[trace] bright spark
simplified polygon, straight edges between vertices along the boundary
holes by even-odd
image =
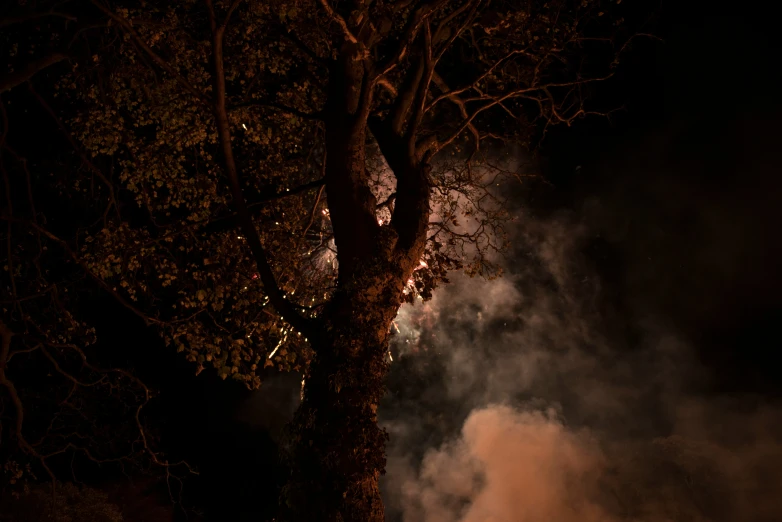
[[[287,338],[287,333],[286,333],[276,346],[273,351],[269,354],[268,359],[272,359],[272,358],[278,350],[283,343],[284,343]]]
[[[280,341],[278,344],[270,354],[269,353],[268,359],[271,359],[275,354],[283,342],[283,340],[280,340]]]
[[[247,126],[243,123],[242,124],[243,128],[246,130],[248,130]]]

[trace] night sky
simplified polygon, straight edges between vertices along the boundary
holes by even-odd
[[[608,229],[625,227],[621,243],[594,245],[599,269],[616,293],[644,297],[643,306],[654,306],[691,337],[705,361],[719,373],[719,387],[780,393],[780,366],[773,363],[779,342],[780,247],[775,224],[780,222],[780,159],[775,149],[780,137],[780,70],[773,65],[779,48],[762,10],[725,10],[667,5],[660,21],[665,42],[636,63],[627,81],[629,97],[626,118],[611,129],[595,122],[561,132],[547,150],[551,178],[557,187],[547,205],[566,206],[589,215],[589,200],[596,197],[610,207],[611,215],[594,210],[592,217]],[[636,272],[642,267],[631,281],[622,273],[629,265]]]
[[[674,333],[692,356],[689,363],[699,371],[682,377],[682,387],[705,397],[734,397],[750,395],[773,405],[782,395],[782,371],[776,351],[780,348],[782,243],[777,232],[782,219],[780,94],[779,42],[774,33],[775,18],[760,5],[723,9],[714,3],[662,2],[648,16],[650,2],[640,11],[649,17],[648,28],[663,39],[638,41],[616,82],[600,95],[625,105],[610,121],[592,119],[552,130],[534,156],[525,157],[548,182],[532,182],[518,190],[517,204],[523,219],[574,223],[584,230],[573,253],[588,285],[577,294],[579,302],[593,293],[601,330],[619,350],[636,351],[648,338],[639,326],[653,318],[656,328]],[[94,316],[101,347],[112,347],[112,362],[126,364],[160,394],[148,414],[160,427],[162,446],[172,457],[190,460],[202,473],[185,481],[184,503],[201,511],[204,520],[264,520],[273,513],[283,477],[277,455],[281,429],[297,404],[299,376],[270,376],[260,391],[251,393],[238,383],[221,381],[209,369],[195,378],[192,366],[164,347],[161,340],[107,297],[96,302]],[[408,354],[392,370],[385,420],[407,419],[403,409],[418,403],[416,416],[451,416],[453,404],[430,397],[447,364]],[[529,242],[520,241],[505,262],[509,273],[525,274]],[[459,409],[442,429],[444,439],[457,432],[472,406]],[[442,441],[416,439],[413,455]],[[470,339],[477,347],[489,346],[491,337],[477,332]],[[492,336],[506,328],[524,328],[501,319]],[[520,275],[513,284],[530,284]],[[556,398],[567,411],[568,399]]]

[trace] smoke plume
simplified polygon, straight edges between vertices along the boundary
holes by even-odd
[[[505,277],[490,281],[459,276],[435,293],[433,300],[403,307],[398,316],[388,397],[381,410],[382,421],[390,435],[388,466],[383,485],[389,522],[662,522],[666,521],[763,522],[782,519],[782,408],[770,399],[750,394],[715,393],[712,372],[702,364],[690,340],[665,313],[639,295],[626,295],[627,280],[637,280],[644,267],[626,266],[621,282],[610,282],[602,272],[607,264],[599,248],[622,248],[628,234],[611,219],[613,238],[600,238],[610,203],[591,221],[594,211],[539,217],[519,209],[513,238],[514,250],[504,261]]]

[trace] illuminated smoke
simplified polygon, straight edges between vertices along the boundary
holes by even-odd
[[[382,421],[390,435],[388,469],[383,485],[388,522],[770,522],[782,520],[782,443],[782,407],[770,400],[757,397],[715,397],[696,393],[708,376],[681,335],[652,313],[633,319],[630,342],[612,312],[604,310],[601,283],[580,253],[592,233],[588,226],[567,215],[543,220],[522,213],[514,241],[518,246],[504,278],[492,281],[456,276],[428,302],[403,306],[396,319],[392,350],[396,359],[389,380],[390,395],[381,409]]]
[[[590,438],[565,429],[552,411],[518,411],[502,405],[473,411],[466,420],[459,439],[424,455],[418,479],[404,483],[403,497],[407,507],[406,520],[435,522],[519,522],[546,521],[571,522],[596,522],[608,519],[606,513],[591,498],[594,494],[596,473],[602,466],[600,451]]]

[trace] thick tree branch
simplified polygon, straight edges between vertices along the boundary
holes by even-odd
[[[326,13],[340,28],[345,40],[354,44],[359,44],[359,42],[355,35],[351,31],[345,19],[330,7],[328,0],[318,0]]]
[[[385,89],[392,97],[397,97],[398,93],[396,88],[387,77],[379,77],[377,81],[377,85]]]
[[[423,56],[412,69],[410,69],[406,74],[390,113],[390,124],[395,133],[401,136],[403,134],[409,111],[414,101],[418,86],[422,80],[425,66]]]
[[[387,74],[397,67],[407,55],[425,21],[443,6],[447,5],[449,0],[433,0],[418,7],[406,26],[405,33],[400,42],[397,50],[386,63],[379,66],[377,76],[373,79],[373,83],[378,78]]]
[[[223,24],[218,25],[211,0],[206,0],[212,34],[212,58],[214,90],[215,94],[213,107],[223,158],[225,173],[228,179],[234,204],[241,229],[254,256],[262,283],[271,303],[286,321],[297,330],[311,337],[315,334],[314,324],[299,314],[295,307],[286,299],[277,283],[258,232],[253,222],[243,194],[237,166],[234,158],[231,140],[230,126],[226,106],[226,88],[223,53],[223,37],[226,27],[227,19]]]
[[[434,36],[430,35],[425,37],[420,60],[405,76],[397,95],[394,89],[390,90],[396,98],[394,105],[391,111],[391,125],[397,134],[403,134],[410,110],[423,81],[425,87],[424,96],[425,101],[431,79],[427,80],[423,77],[426,70],[434,71],[434,67],[444,51],[449,47],[467,23],[463,24],[459,31],[454,31],[443,49],[434,57],[434,47],[447,28],[447,24],[472,5],[473,9],[470,14],[468,21],[475,17],[480,1],[475,3],[468,2],[450,14],[439,24]],[[417,27],[424,25],[429,32],[428,17],[425,4],[416,12],[421,14],[421,20],[418,25],[414,24],[410,25],[409,29],[415,29],[414,38],[418,31]],[[421,119],[424,113],[429,111],[428,106],[423,113],[418,110],[412,119],[413,124]],[[376,76],[375,82],[388,81],[384,75]],[[430,62],[430,67],[426,66],[427,60]],[[409,42],[407,47],[413,44]],[[433,9],[437,9],[436,5]]]
[[[421,160],[411,151],[407,137],[398,135],[392,128],[390,122],[371,117],[369,123],[370,129],[383,155],[397,180],[391,223],[398,236],[397,249],[401,255],[405,256],[409,265],[414,266],[422,254],[426,237],[425,232],[429,216],[429,197],[430,193],[428,175],[429,168],[426,159]]]

